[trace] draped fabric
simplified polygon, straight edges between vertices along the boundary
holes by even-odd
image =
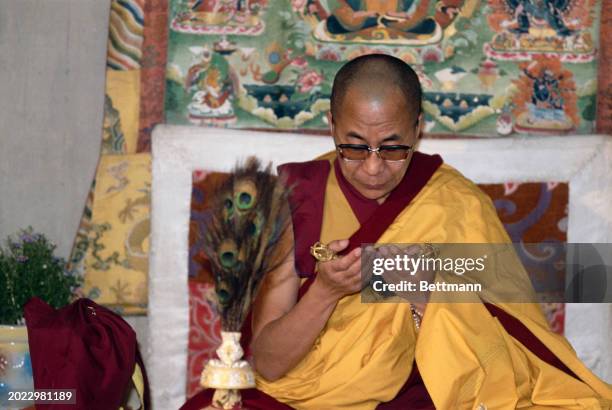
[[[53,410],[63,408],[88,409],[117,409],[124,404],[133,385],[136,390],[138,409],[142,403],[148,408],[148,395],[145,370],[137,346],[136,336],[130,325],[115,313],[87,299],[80,299],[61,309],[55,310],[38,298],[33,298],[25,305],[24,312],[27,328],[35,389],[75,389],[76,405],[50,404],[36,404],[37,408]]]

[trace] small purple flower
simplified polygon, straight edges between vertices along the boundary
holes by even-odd
[[[24,233],[20,236],[20,240],[25,243],[31,243],[35,241],[35,237],[29,233]]]
[[[17,261],[21,263],[23,263],[27,261],[28,259],[28,257],[24,255],[18,255],[16,258]]]

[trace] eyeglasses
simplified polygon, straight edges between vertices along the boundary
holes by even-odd
[[[390,162],[397,162],[406,160],[413,147],[406,145],[383,145],[373,149],[364,144],[337,144],[336,148],[342,159],[346,161],[363,161],[367,159],[370,153],[376,153],[380,159]]]

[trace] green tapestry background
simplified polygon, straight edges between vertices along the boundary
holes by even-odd
[[[438,0],[369,1],[257,0],[170,0],[165,106],[165,122],[172,124],[213,125],[240,128],[263,128],[325,130],[331,83],[336,72],[344,62],[357,56],[375,52],[392,54],[411,64],[418,73],[425,91],[426,132],[431,135],[444,135],[494,137],[517,133],[534,134],[593,133],[596,115],[597,63],[600,0]]]

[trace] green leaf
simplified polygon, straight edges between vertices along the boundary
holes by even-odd
[[[29,228],[18,233],[17,238],[7,238],[7,249],[0,249],[0,324],[18,324],[23,318],[22,306],[33,296],[37,296],[55,308],[59,308],[67,304],[71,301],[74,289],[81,284],[81,279],[66,272],[66,260],[54,256],[55,246],[43,235],[35,233]]]

